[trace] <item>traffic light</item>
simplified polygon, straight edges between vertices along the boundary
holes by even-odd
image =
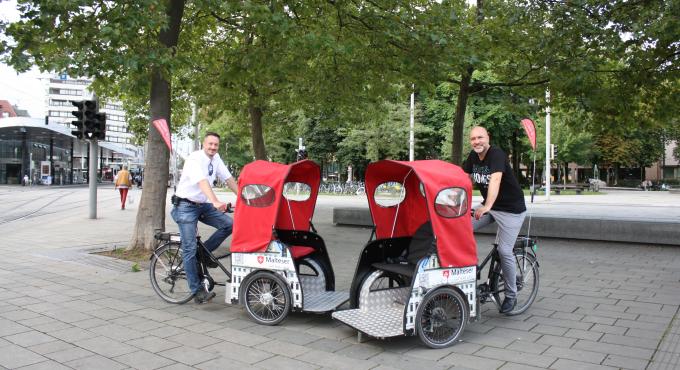
[[[84,135],[86,139],[94,139],[103,140],[105,139],[106,125],[106,113],[93,113],[90,117],[86,118],[84,124]]]
[[[550,160],[554,160],[555,159],[556,149],[554,144],[550,144]]]
[[[96,139],[95,134],[97,126],[97,121],[96,117],[97,111],[97,105],[96,101],[89,100],[83,102],[83,129],[85,139]]]
[[[105,140],[106,126],[106,113],[96,113],[93,117],[91,121],[93,126],[92,130],[92,137],[101,140]]]
[[[74,131],[71,133],[81,139],[83,138],[93,140],[105,140],[106,124],[106,114],[98,112],[98,105],[96,101],[92,100],[78,102],[72,101],[71,103],[79,108],[78,112],[73,110],[72,114],[80,120],[71,122],[80,130]]]
[[[296,150],[297,154],[297,161],[298,161],[302,160],[307,159],[308,155],[306,149],[303,148],[303,149]]]
[[[71,101],[71,104],[79,109],[76,111],[72,111],[71,114],[76,117],[76,120],[70,122],[78,129],[70,131],[75,136],[79,139],[83,139],[84,103],[85,102],[79,101]]]
[[[558,158],[558,147],[559,146],[555,145],[553,147],[553,157],[554,159]]]

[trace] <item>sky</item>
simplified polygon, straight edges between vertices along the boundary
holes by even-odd
[[[28,110],[30,116],[38,118],[45,116],[45,84],[40,78],[48,76],[45,74],[41,74],[36,67],[29,72],[18,74],[12,67],[0,62],[0,100],[7,100],[12,104],[18,106],[18,108]],[[19,13],[16,8],[16,0],[0,0],[0,19],[7,21],[15,21],[19,19]]]

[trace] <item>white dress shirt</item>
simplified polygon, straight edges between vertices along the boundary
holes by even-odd
[[[197,203],[205,203],[209,201],[207,196],[201,190],[198,184],[200,181],[206,179],[212,187],[216,178],[225,181],[232,176],[230,172],[225,165],[219,156],[219,154],[215,154],[212,159],[206,154],[204,150],[199,150],[190,154],[186,159],[183,168],[180,180],[177,186],[176,193],[178,197],[184,198]],[[209,174],[209,168],[212,163],[212,175]]]

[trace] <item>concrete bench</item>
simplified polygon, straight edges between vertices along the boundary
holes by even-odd
[[[554,188],[555,194],[560,195],[561,191],[568,190],[575,190],[576,194],[581,194],[584,190],[588,190],[590,185],[586,184],[568,184],[566,185],[555,185]]]
[[[346,225],[365,226],[372,227],[373,223],[370,212],[367,207],[357,208],[359,207],[345,207],[339,208],[333,208],[333,222],[337,225]]]
[[[550,216],[534,215],[531,224],[531,234],[540,237],[626,242],[643,243],[649,245],[657,244],[674,245],[680,245],[680,222],[665,220],[648,220],[644,221],[624,219],[619,219],[614,216],[607,218],[597,216],[585,217],[577,217],[567,214],[563,216]],[[368,207],[359,208],[345,207],[334,207],[333,212],[333,222],[337,225],[345,225],[365,227],[372,227],[373,225]],[[497,229],[496,222],[476,231],[476,233],[489,234],[495,234]],[[529,219],[528,215],[524,222],[523,233],[528,227]]]

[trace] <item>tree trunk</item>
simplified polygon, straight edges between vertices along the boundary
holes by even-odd
[[[248,107],[251,124],[251,134],[253,151],[256,159],[267,160],[266,151],[263,136],[262,120],[263,112],[262,108],[255,102],[255,93],[252,91],[249,95],[249,103]]]
[[[642,182],[646,181],[646,174],[645,167],[641,165],[640,168],[640,178]]]
[[[619,171],[620,165],[618,164],[616,164],[614,168],[614,185],[617,186],[618,186]]]
[[[462,76],[457,99],[456,109],[452,131],[451,163],[461,166],[462,162],[463,138],[465,115],[467,103],[470,91],[470,85],[474,68],[469,66]]]
[[[608,187],[611,183],[610,175],[611,171],[611,167],[609,166],[607,166],[606,169],[606,184]]]
[[[579,175],[578,166],[574,166],[574,174],[572,179],[572,183],[579,183]],[[587,181],[586,182],[587,184]]]
[[[165,230],[166,199],[169,174],[169,152],[159,132],[150,123],[147,147],[145,153],[145,175],[144,190],[141,197],[129,249],[136,248],[143,248],[150,251],[155,247],[154,233],[156,229]],[[159,66],[153,66],[151,72],[150,105],[150,119],[165,118],[171,128],[171,86],[170,77],[163,74]],[[163,28],[159,35],[159,42],[168,48],[173,48],[177,46],[180,30],[180,26],[185,4],[185,0],[169,0],[166,12],[169,21],[167,28]]]
[[[452,137],[451,160],[452,164],[461,165],[462,163],[463,137],[465,116],[467,104],[470,92],[470,86],[474,69],[473,65],[469,65],[466,70],[462,73],[458,96],[456,109],[452,131]],[[484,8],[483,0],[476,0],[476,23],[481,24],[484,18],[483,8]]]

